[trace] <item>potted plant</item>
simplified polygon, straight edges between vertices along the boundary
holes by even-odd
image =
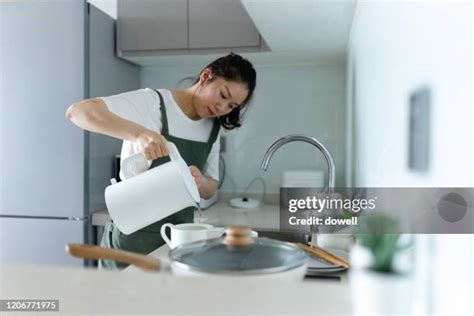
[[[358,243],[370,251],[372,259],[371,269],[382,272],[393,272],[393,264],[395,255],[398,250],[400,250],[398,243],[400,236],[398,223],[394,218],[382,213],[373,213],[361,216],[357,237]]]

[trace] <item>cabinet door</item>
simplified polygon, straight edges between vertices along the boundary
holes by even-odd
[[[136,51],[176,49],[186,49],[188,44],[187,23],[187,0],[118,0],[117,6],[118,40],[118,47],[120,51]]]
[[[237,47],[248,47],[260,45],[260,39],[258,31],[240,1],[236,0],[189,0],[189,48],[214,48]]]

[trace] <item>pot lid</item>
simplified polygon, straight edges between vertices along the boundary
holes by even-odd
[[[250,238],[251,231],[248,227],[236,226],[226,228],[226,237],[209,240],[200,241],[181,245],[171,250],[169,256],[173,264],[185,269],[207,272],[230,273],[246,273],[251,274],[274,273],[289,270],[300,266],[306,263],[309,257],[304,251],[288,243],[266,238]]]

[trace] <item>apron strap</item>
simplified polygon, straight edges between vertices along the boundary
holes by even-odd
[[[161,134],[166,137],[168,134],[169,136],[168,123],[167,116],[164,102],[163,98],[160,92],[156,89],[154,89],[158,95],[160,100],[160,109],[161,113],[162,129]]]
[[[208,142],[209,144],[213,144],[216,140],[218,136],[220,128],[220,123],[217,117],[216,119],[215,117],[213,126]]]
[[[164,100],[161,94],[158,90],[159,89],[154,89],[158,95],[160,100],[160,108],[162,120],[162,129],[161,134],[165,136],[165,137],[169,135],[168,123],[166,111],[164,103]],[[218,136],[220,128],[220,124],[219,119],[215,118],[212,130],[211,131],[208,141],[209,144],[213,144],[216,140]]]

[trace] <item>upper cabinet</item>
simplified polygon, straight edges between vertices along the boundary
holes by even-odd
[[[189,0],[189,48],[209,48],[232,47],[260,47],[260,37],[259,33],[242,4],[239,0]]]
[[[130,57],[133,62],[133,57],[154,55],[158,56],[203,53],[215,53],[233,50],[237,51],[254,52],[268,49],[264,44],[259,33],[247,12],[239,0],[117,0],[117,51],[118,55],[125,58]]]
[[[119,0],[117,8],[117,40],[118,48],[119,52],[134,51],[166,50],[175,49],[186,49],[188,46],[188,16],[187,12],[188,4],[188,0]]]

